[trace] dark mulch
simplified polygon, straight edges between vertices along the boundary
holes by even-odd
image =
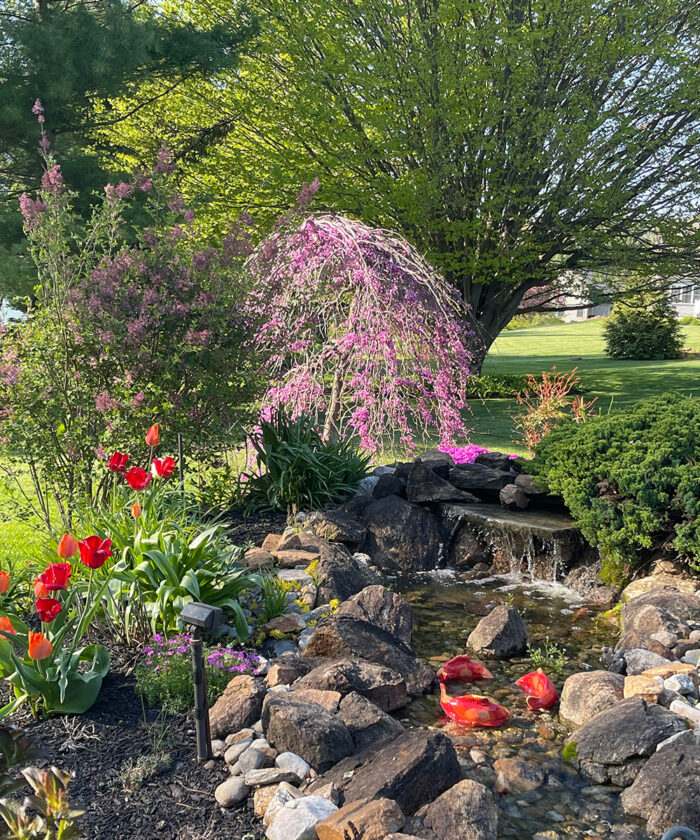
[[[265,538],[270,533],[276,533],[281,534],[287,524],[287,518],[285,512],[258,512],[247,514],[243,508],[238,508],[228,511],[225,518],[227,534],[233,543],[240,545],[251,543],[256,546],[260,546]]]
[[[56,717],[35,722],[15,717],[13,722],[23,726],[35,746],[41,749],[44,762],[75,773],[69,788],[71,805],[85,811],[80,823],[91,840],[227,840],[257,839],[263,836],[260,825],[246,807],[223,813],[212,796],[216,785],[228,776],[221,761],[213,771],[197,764],[193,723],[189,715],[161,717],[156,710],[144,710],[127,663],[121,660],[106,677],[96,704],[84,715]],[[169,754],[168,765],[139,784],[124,778],[124,771],[160,751]]]

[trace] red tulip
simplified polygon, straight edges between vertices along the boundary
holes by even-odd
[[[517,680],[515,684],[522,688],[527,695],[527,705],[530,710],[543,709],[550,708],[557,700],[559,696],[557,691],[554,685],[549,678],[541,669],[537,669],[537,671],[529,673]]]
[[[442,682],[452,679],[459,679],[467,681],[475,681],[485,679],[492,679],[493,675],[486,667],[477,662],[472,661],[467,655],[460,655],[443,664],[437,672],[437,678]]]
[[[444,683],[440,682],[440,688],[441,694],[440,705],[447,716],[458,724],[469,727],[497,727],[509,720],[510,714],[506,708],[484,696],[474,695],[467,695],[459,697],[448,697]]]
[[[0,594],[3,594],[8,591],[10,579],[9,578],[9,574],[5,571],[0,571]]]
[[[60,603],[56,600],[52,598],[39,598],[36,603],[37,612],[41,621],[45,623],[48,623],[54,620],[62,608]]]
[[[37,579],[34,587],[37,597],[46,597],[50,592],[62,590],[66,589],[68,581],[71,577],[72,569],[70,563],[51,563],[48,567]]]
[[[16,635],[16,631],[11,622],[9,617],[4,616],[0,618],[0,631],[7,634]]]
[[[42,660],[51,656],[53,649],[51,642],[41,633],[36,633],[29,631],[29,645],[28,649],[29,657],[34,660]]]
[[[148,485],[150,483],[151,477],[142,467],[133,467],[125,473],[125,479],[131,488],[136,491],[144,490]]]
[[[130,456],[127,454],[115,451],[111,456],[107,464],[109,471],[121,473],[126,470],[126,465]]]
[[[57,555],[63,559],[68,559],[74,556],[78,550],[78,540],[73,536],[67,533],[62,538],[57,547]]]
[[[151,471],[154,478],[167,478],[174,472],[175,466],[175,460],[171,457],[164,457],[163,459],[155,458],[152,460]]]
[[[149,429],[145,437],[145,441],[149,447],[154,447],[159,445],[159,428],[158,424],[153,424]]]
[[[84,565],[92,569],[100,568],[112,554],[111,545],[111,539],[102,540],[99,536],[93,535],[81,541],[79,545],[80,553],[80,558]]]

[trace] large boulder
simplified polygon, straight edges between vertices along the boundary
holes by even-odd
[[[211,734],[214,739],[223,739],[228,735],[250,726],[259,719],[265,694],[265,688],[262,681],[247,675],[238,675],[229,682],[223,694],[214,704],[210,710],[210,722]]]
[[[443,733],[414,730],[408,731],[391,741],[370,747],[342,761],[315,781],[310,787],[311,793],[332,782],[340,792],[344,803],[383,797],[396,801],[404,814],[412,814],[425,804],[461,780],[461,769],[453,743]]]
[[[409,694],[415,695],[425,692],[433,683],[435,676],[433,671],[413,656],[409,648],[390,633],[368,622],[343,615],[333,615],[322,620],[317,626],[304,652],[304,656],[311,656],[335,658],[358,658],[380,663],[398,672],[404,678]]]
[[[697,596],[683,592],[671,587],[665,587],[660,589],[654,589],[631,600],[624,604],[621,614],[622,635],[616,647],[617,650],[625,651],[634,648],[646,647],[645,641],[654,634],[660,631],[665,631],[682,636],[687,629],[688,623],[700,623],[700,600]]]
[[[509,471],[497,470],[478,463],[459,464],[451,469],[449,474],[450,482],[460,489],[477,493],[485,491],[498,495],[501,489],[515,480],[515,475]]]
[[[633,697],[622,701],[595,716],[580,728],[570,740],[566,748],[569,753],[577,757],[582,773],[596,784],[610,783],[623,787],[630,785],[637,776],[646,759],[655,752],[657,745],[672,735],[687,728],[685,722],[667,709],[655,704],[649,704],[640,697]]]
[[[338,715],[345,724],[352,735],[356,749],[362,749],[385,740],[397,737],[403,730],[402,724],[369,700],[356,692],[349,694],[341,700]]]
[[[483,785],[475,781],[465,780],[459,782],[441,795],[424,810],[424,823],[439,840],[497,840],[498,810],[492,793]]]
[[[279,697],[274,697],[265,704],[262,721],[266,738],[280,753],[291,752],[301,757],[318,772],[322,772],[352,753],[355,748],[354,742],[349,730],[340,718],[318,705],[310,703],[300,703],[287,700],[282,692]]]
[[[574,674],[565,681],[561,695],[559,710],[560,718],[569,725],[580,727],[601,712],[609,708],[623,699],[624,676],[606,671],[598,670]]]
[[[502,605],[498,605],[488,615],[481,619],[468,638],[468,645],[477,653],[493,658],[504,658],[517,655],[526,651],[529,643],[527,628],[520,614],[513,608]]]
[[[382,585],[377,584],[365,588],[341,604],[337,614],[350,616],[369,622],[391,633],[406,645],[410,645],[413,626],[413,612],[411,606],[396,593],[389,590]]]
[[[422,463],[415,463],[407,476],[406,485],[406,495],[409,502],[420,504],[424,503],[452,501],[470,503],[478,503],[479,499],[469,493],[458,489],[448,481],[438,475]]]
[[[318,582],[317,604],[326,604],[335,599],[342,602],[359,592],[367,586],[379,582],[378,577],[365,567],[360,566],[344,545],[319,540],[319,556],[314,573]]]
[[[311,688],[336,691],[343,696],[356,692],[365,697],[381,709],[387,712],[393,711],[406,705],[408,698],[405,679],[398,672],[386,666],[357,659],[342,659],[315,667],[295,684],[295,688]]]
[[[330,542],[342,543],[354,548],[359,547],[365,539],[366,529],[359,522],[343,511],[335,510],[315,514],[311,522],[311,528],[316,535]]]
[[[444,535],[437,519],[429,510],[393,495],[375,501],[365,509],[362,521],[368,532],[363,549],[380,569],[394,571],[427,571],[438,567],[441,546],[444,540]]]
[[[675,743],[661,748],[642,768],[633,784],[621,794],[621,803],[626,813],[648,820],[647,833],[653,837],[659,837],[673,826],[682,825],[700,833],[700,746]]]

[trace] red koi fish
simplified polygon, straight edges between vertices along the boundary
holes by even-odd
[[[506,708],[484,696],[474,695],[468,695],[457,697],[451,697],[447,694],[445,686],[441,681],[440,686],[441,696],[440,705],[447,716],[458,724],[469,727],[497,727],[509,720],[510,714]]]
[[[554,685],[546,674],[540,668],[537,671],[526,674],[515,682],[527,695],[527,705],[530,710],[545,709],[550,708],[558,699],[559,695]]]
[[[467,655],[460,655],[443,664],[439,669],[437,673],[437,679],[441,682],[452,679],[459,679],[467,681],[475,681],[485,679],[492,679],[493,675],[486,667],[477,662],[472,661]]]

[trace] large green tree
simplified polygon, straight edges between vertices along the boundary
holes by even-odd
[[[146,0],[4,0],[0,4],[0,297],[27,293],[36,281],[30,260],[26,259],[17,199],[22,191],[37,188],[41,174],[36,117],[30,112],[37,97],[43,101],[47,131],[65,177],[78,192],[86,209],[94,190],[101,190],[107,178],[117,170],[116,157],[122,150],[116,147],[110,130],[127,115],[110,108],[110,100],[128,95],[132,115],[153,102],[153,98],[169,96],[180,86],[195,79],[211,78],[236,66],[241,45],[253,32],[252,17],[241,7],[225,21],[200,28],[192,21],[175,21],[162,15],[160,4]],[[157,84],[159,89],[149,97],[146,83]]]
[[[178,138],[183,153],[193,155],[188,168],[190,191],[209,196],[211,215],[220,219],[252,204],[271,213],[287,202],[300,184],[318,175],[322,181],[321,201],[332,208],[399,229],[441,267],[469,303],[487,346],[510,318],[530,288],[560,286],[568,272],[630,272],[666,276],[695,271],[699,232],[694,222],[700,174],[700,79],[698,72],[700,5],[694,0],[328,0],[252,0],[261,24],[260,36],[235,75],[211,85],[194,82],[154,112],[140,111],[130,127],[129,142],[137,149],[149,122]],[[227,19],[229,0],[184,0],[175,12],[201,24]]]

